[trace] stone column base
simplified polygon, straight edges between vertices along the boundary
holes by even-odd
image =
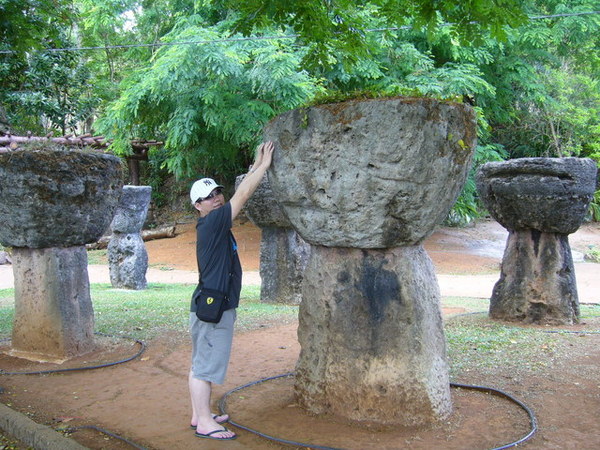
[[[43,361],[60,361],[90,352],[94,349],[94,319],[89,287],[89,279],[87,269],[87,254],[84,245],[75,247],[35,249],[13,247],[13,268],[15,280],[15,312],[12,335],[12,355]]]
[[[387,425],[415,426],[434,423],[448,417],[452,409],[439,290],[432,262],[421,245],[382,250],[368,250],[314,246],[304,277],[298,329],[301,352],[296,371],[295,394],[300,405],[315,414],[331,414],[357,421]]]
[[[494,286],[490,302],[489,318],[540,324],[571,324],[579,322],[579,305],[575,275],[568,235],[555,233],[544,233],[534,230],[510,231],[502,263],[500,280]]]

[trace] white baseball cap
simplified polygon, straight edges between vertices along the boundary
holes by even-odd
[[[216,183],[213,179],[209,178],[204,178],[196,181],[192,186],[190,192],[190,197],[192,204],[196,203],[200,199],[207,197],[214,189],[218,188],[222,188],[224,187]]]

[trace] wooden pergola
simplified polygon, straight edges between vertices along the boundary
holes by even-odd
[[[77,136],[73,135],[69,135],[58,137],[54,137],[50,134],[46,136],[34,136],[30,134],[23,136],[17,136],[9,133],[0,136],[0,153],[14,151],[24,144],[34,142],[51,142],[60,145],[78,147],[82,148],[89,147],[100,150],[107,151],[111,141],[106,140],[103,136],[93,136],[90,134],[85,134]],[[135,139],[131,141],[133,153],[125,157],[127,161],[129,173],[129,183],[133,185],[140,185],[140,161],[148,161],[148,152],[151,147],[163,145],[163,142],[152,140],[147,140]]]

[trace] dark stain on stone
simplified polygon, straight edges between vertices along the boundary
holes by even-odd
[[[534,253],[537,258],[539,251],[539,245],[542,232],[538,231],[539,230],[532,229],[531,232],[531,236],[533,241],[534,247]]]
[[[533,323],[540,323],[542,319],[548,315],[549,308],[546,304],[539,302],[531,302],[528,313],[528,322]]]
[[[384,234],[382,237],[382,247],[387,248],[394,246],[399,242],[405,245],[412,244],[414,243],[410,241],[411,233],[409,225],[404,217],[402,213],[402,205],[406,203],[409,196],[406,192],[398,192],[385,207],[387,212],[384,227],[383,225]]]
[[[351,277],[348,271],[342,271],[338,273],[337,278],[338,283],[343,284],[347,284],[350,280],[351,282]]]
[[[370,318],[374,324],[380,324],[384,319],[386,307],[390,302],[397,301],[402,302],[400,286],[397,276],[393,271],[383,269],[384,259],[375,258],[366,256],[363,260],[361,271],[357,287],[362,294],[365,300]]]
[[[405,220],[401,217],[395,217],[391,214],[385,219],[385,223],[383,227],[384,232],[381,239],[381,248],[387,248],[392,247],[399,242],[403,245],[411,245],[410,232],[409,228]]]

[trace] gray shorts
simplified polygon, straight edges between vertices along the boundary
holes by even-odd
[[[209,323],[198,320],[194,312],[190,312],[190,330],[192,341],[192,366],[191,368],[194,378],[217,384],[223,384],[225,377],[230,357],[233,336],[234,326],[236,319],[236,308],[224,312],[220,322],[218,323]]]

